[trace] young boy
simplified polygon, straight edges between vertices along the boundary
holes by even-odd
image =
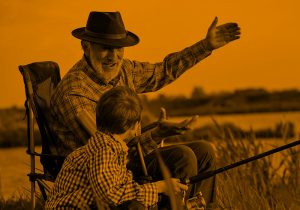
[[[167,194],[167,187],[165,181],[158,181],[141,185],[133,180],[132,172],[126,168],[128,149],[124,140],[132,138],[140,133],[140,122],[142,107],[138,97],[132,90],[126,87],[116,87],[103,94],[98,103],[96,109],[97,133],[91,137],[86,145],[77,149],[67,157],[57,177],[51,194],[46,202],[45,209],[88,209],[96,207],[96,203],[101,203],[112,207],[117,206],[127,201],[134,200],[138,202],[143,206],[147,208],[156,204],[158,200],[158,194],[161,193]],[[172,179],[176,193],[182,190],[187,190],[187,186],[180,183],[178,179]]]

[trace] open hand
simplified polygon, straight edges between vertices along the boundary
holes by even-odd
[[[206,37],[207,44],[208,44],[211,49],[211,50],[219,48],[225,45],[230,42],[240,38],[240,28],[237,23],[228,23],[221,25],[217,26],[218,21],[218,17],[215,17],[215,18],[208,30]]]
[[[176,135],[184,134],[183,133],[188,130],[194,129],[196,125],[198,122],[199,116],[197,115],[190,118],[184,120],[180,122],[172,122],[168,120],[167,119],[166,110],[163,108],[161,108],[161,113],[159,118],[157,127],[152,131],[152,138],[155,140],[160,140],[164,138]]]

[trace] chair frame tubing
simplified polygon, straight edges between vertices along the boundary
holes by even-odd
[[[27,103],[29,110],[29,122],[30,126],[29,135],[29,148],[28,148],[30,156],[31,174],[35,174],[35,154],[34,156],[35,151],[34,132],[34,117],[32,109],[29,101],[27,101]],[[33,180],[29,178],[29,179],[31,183],[31,209],[33,209],[34,210],[36,205],[35,190],[36,192],[35,185],[35,180]]]
[[[30,165],[31,167],[30,174],[35,174],[35,154],[34,156],[35,151],[34,132],[34,115],[31,103],[31,100],[33,100],[33,92],[32,85],[29,74],[25,69],[24,74],[24,75],[27,81],[27,85],[29,96],[29,98],[27,98],[26,104],[28,108],[28,117],[27,115],[29,122],[29,141],[28,150],[27,150],[30,156]],[[35,180],[33,179],[29,176],[29,180],[31,183],[31,209],[34,210],[36,206],[36,200],[35,195],[36,191],[35,184]]]

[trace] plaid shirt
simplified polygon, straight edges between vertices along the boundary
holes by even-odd
[[[96,203],[96,200],[111,206],[115,206],[129,200],[136,200],[147,207],[157,204],[158,198],[157,184],[151,183],[140,185],[132,179],[132,172],[126,169],[127,155],[127,148],[126,144],[115,139],[111,136],[97,131],[95,135],[90,138],[87,145],[79,148],[70,154],[66,159],[61,170],[58,175],[54,184],[54,187],[49,198],[46,202],[45,209],[88,209]]]
[[[89,66],[84,58],[74,65],[71,70],[67,73],[57,87],[55,92],[51,99],[52,114],[55,120],[52,129],[57,136],[59,147],[58,154],[68,154],[86,143],[89,137],[88,133],[83,129],[76,119],[76,115],[83,110],[88,111],[91,116],[96,116],[95,112],[96,104],[102,94],[115,86],[127,86],[139,93],[143,93],[156,91],[177,79],[182,74],[201,60],[207,57],[212,52],[208,48],[205,41],[199,41],[199,42],[181,51],[167,55],[162,62],[151,64],[147,62],[141,62],[124,59],[121,68],[119,76],[113,80],[108,84],[104,84],[97,76],[93,69]],[[151,138],[150,132],[141,135],[140,140],[143,150],[146,154],[152,151],[157,145]]]

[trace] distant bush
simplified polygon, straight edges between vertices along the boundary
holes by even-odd
[[[0,147],[10,147],[23,146],[27,145],[27,125],[25,115],[25,109],[21,108],[11,107],[13,108],[4,109],[0,110]],[[41,137],[40,137],[37,125],[35,125],[35,131],[34,135],[36,145],[40,145],[41,143]]]
[[[206,94],[201,87],[195,87],[190,97],[178,96],[166,96],[161,94],[156,98],[148,101],[151,112],[156,113],[160,107],[165,107],[171,116],[182,116],[199,114],[197,115],[221,114],[244,113],[271,112],[294,111],[300,110],[300,90],[288,90],[269,92],[261,88],[255,89],[253,88],[238,90],[231,92],[223,92],[212,94]]]
[[[0,148],[4,148],[22,146],[27,146],[27,126],[25,116],[25,110],[20,108],[14,108],[0,110]],[[293,123],[289,122],[284,125],[281,123],[277,123],[274,128],[269,128],[252,131],[254,132],[256,138],[283,138],[282,130],[285,130],[285,135],[288,137],[295,137],[295,127]],[[223,138],[218,136],[218,132],[213,124],[208,124],[203,126],[192,131],[188,132],[183,137],[188,140],[201,139],[206,139]],[[231,123],[228,123],[220,125],[224,131],[227,138],[229,134],[225,131],[230,130],[234,138],[246,138],[251,131],[243,130],[237,126]],[[144,126],[149,124],[157,120],[159,118],[154,116],[152,112],[150,112],[151,108],[148,101],[146,97],[141,97],[143,104],[144,108],[142,116],[142,125]],[[36,145],[41,145],[41,137],[38,130],[38,126],[35,125],[34,139]],[[176,141],[176,137],[172,137],[167,139],[171,141]],[[160,108],[158,108],[157,115],[158,115]]]
[[[29,195],[24,195],[14,196],[6,200],[0,195],[0,210],[31,210],[31,203]],[[38,199],[37,198],[36,206],[35,210],[40,210],[44,209],[44,205],[42,200]]]
[[[215,139],[215,140],[227,138],[247,139],[250,136],[254,136],[255,138],[262,139],[266,138],[271,139],[293,138],[296,136],[295,125],[291,122],[281,123],[277,123],[274,128],[270,128],[254,130],[244,130],[235,125],[231,123],[227,123],[221,124],[217,123],[213,118],[213,123],[202,126],[193,130],[188,131],[181,136],[175,136],[166,138],[165,141],[166,144],[170,143],[170,144],[184,140],[185,141],[193,141],[199,139],[208,140]],[[220,135],[220,130],[222,131],[222,135]]]
[[[4,131],[0,131],[0,147],[5,148],[13,147],[26,146],[27,144],[27,129],[21,128],[17,129],[14,129],[16,130],[10,129],[10,130],[8,129]],[[40,131],[35,131],[34,136],[36,146],[37,145],[41,145],[41,138],[39,132]]]

